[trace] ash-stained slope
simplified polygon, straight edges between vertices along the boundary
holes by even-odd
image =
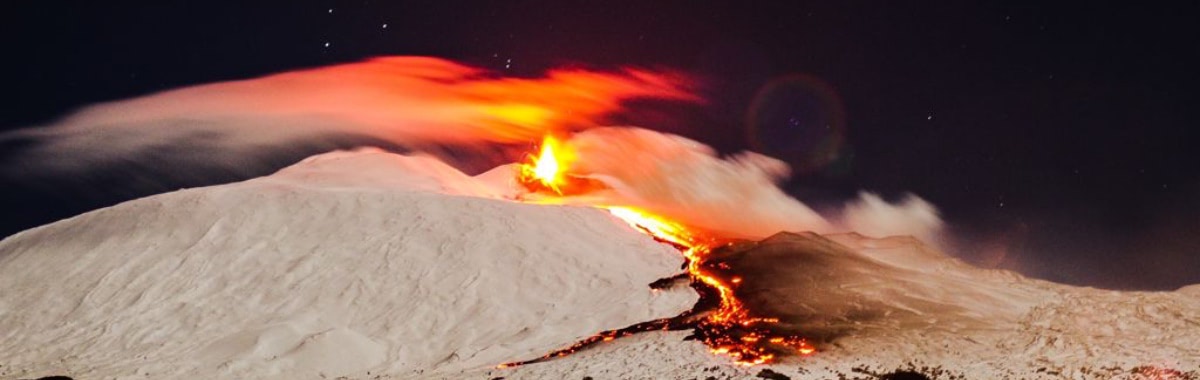
[[[771,365],[741,368],[713,356],[699,342],[683,340],[687,332],[650,333],[551,362],[482,374],[516,379],[569,378],[753,379],[765,368],[794,379],[878,379],[880,375],[898,370],[921,369],[939,379],[1200,379],[1200,293],[1195,285],[1172,292],[1126,292],[1074,287],[1025,278],[1012,272],[977,269],[905,236],[877,239],[854,234],[822,235],[807,233],[781,233],[761,241],[737,243],[715,249],[705,266],[729,281],[735,276],[742,278],[734,291],[755,316],[781,318],[776,328],[811,334],[820,350],[811,356],[787,358]]]
[[[229,185],[185,190],[132,201],[17,234],[0,244],[0,379],[68,375],[78,378],[329,378],[386,373],[402,377],[490,367],[515,358],[536,356],[599,331],[676,314],[690,307],[697,297],[690,292],[651,291],[646,284],[679,271],[681,256],[598,209],[522,204],[503,200],[506,187],[469,177],[430,158],[397,156],[376,151],[320,155],[268,177]]]
[[[923,249],[919,242],[911,239],[907,257],[874,256],[813,233],[780,233],[760,241],[734,243],[714,249],[704,263],[713,273],[727,279],[738,278],[734,292],[756,316],[781,318],[777,328],[806,335],[818,341],[833,342],[842,336],[875,334],[893,331],[940,329],[945,330],[987,329],[1017,321],[1024,312],[1054,293],[1036,287],[1033,283],[1009,272],[980,270],[942,256],[937,252]],[[875,245],[888,244],[888,240],[871,241],[854,235],[844,235],[839,239],[855,239]],[[901,239],[893,238],[891,244],[904,244]]]

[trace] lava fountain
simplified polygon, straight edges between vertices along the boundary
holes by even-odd
[[[742,278],[734,276],[726,278],[713,272],[725,263],[711,263],[706,260],[711,248],[723,244],[721,237],[707,235],[684,225],[634,207],[593,204],[593,207],[605,209],[634,228],[680,250],[686,260],[683,274],[651,283],[652,289],[668,286],[676,279],[688,279],[692,288],[700,294],[700,299],[693,308],[675,317],[644,322],[616,330],[604,331],[537,359],[501,364],[501,368],[538,362],[568,355],[589,346],[642,332],[656,330],[693,330],[693,335],[688,338],[698,340],[707,346],[712,353],[730,357],[736,364],[748,366],[770,362],[783,355],[809,355],[817,350],[804,337],[793,334],[774,332],[772,326],[780,321],[769,316],[757,316],[737,298],[736,289]],[[529,157],[527,162],[520,165],[517,181],[532,192],[551,197],[572,195],[576,191],[596,186],[589,179],[572,176],[568,170],[576,156],[558,136],[545,136],[538,155]]]

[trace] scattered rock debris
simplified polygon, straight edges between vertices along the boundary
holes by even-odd
[[[886,374],[879,376],[879,380],[931,380],[931,378],[921,373],[910,371],[905,370],[903,371],[898,371]]]
[[[909,362],[905,367],[888,370],[884,369],[874,369],[864,365],[851,368],[852,374],[850,375],[839,373],[838,380],[967,380],[963,375],[954,373],[939,366],[935,366],[921,365],[917,363]]]

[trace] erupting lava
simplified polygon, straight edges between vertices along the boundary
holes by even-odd
[[[568,150],[563,149],[561,143],[556,137],[548,135],[543,140],[539,155],[531,158],[532,163],[521,166],[520,182],[531,187],[541,186],[561,195],[563,191],[560,187],[566,183],[565,168],[574,159]]]
[[[567,355],[588,346],[645,331],[694,329],[694,337],[707,345],[713,353],[728,356],[738,364],[747,366],[766,363],[785,353],[808,355],[815,352],[815,348],[800,336],[775,333],[770,327],[779,321],[774,318],[754,316],[736,296],[735,289],[741,281],[740,277],[724,278],[713,273],[706,264],[706,256],[717,239],[699,236],[685,226],[636,208],[610,205],[593,205],[607,210],[633,227],[680,249],[687,260],[685,274],[691,281],[692,287],[701,294],[700,300],[693,309],[675,317],[636,324],[622,329],[602,332],[568,347],[529,361],[501,364],[501,368],[531,363]],[[531,156],[529,162],[521,165],[519,181],[532,191],[550,190],[559,195],[564,195],[563,189],[574,179],[567,174],[570,163],[576,158],[557,137],[547,136],[543,141],[538,157]]]

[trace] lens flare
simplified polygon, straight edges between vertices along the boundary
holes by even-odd
[[[749,142],[756,151],[787,161],[796,173],[824,172],[830,174],[844,174],[849,170],[850,158],[846,144],[846,119],[843,101],[833,86],[815,76],[803,74],[792,74],[775,79],[763,86],[754,97],[747,113],[746,123]]]

